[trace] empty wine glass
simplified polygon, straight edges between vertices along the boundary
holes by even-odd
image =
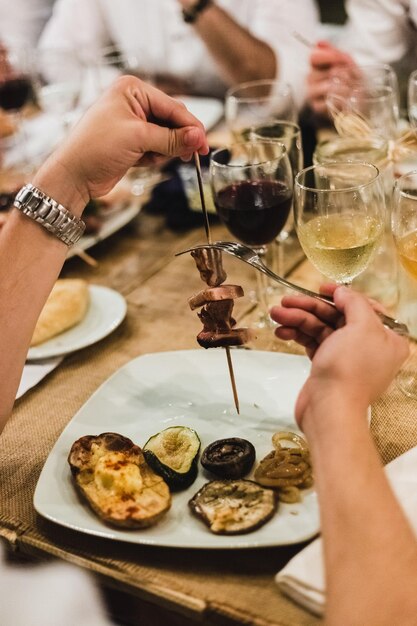
[[[218,215],[233,236],[249,246],[254,247],[261,256],[266,257],[267,245],[273,241],[285,224],[292,204],[293,184],[291,165],[284,145],[277,142],[258,141],[235,144],[229,147],[216,150],[211,156],[210,175],[213,197]],[[261,308],[261,315],[259,326],[266,326],[271,323],[266,295],[266,286],[262,273],[257,273],[258,281],[258,302]]]
[[[259,80],[241,84],[228,90],[225,102],[225,116],[227,125],[232,134],[235,141],[246,141],[250,139],[251,128],[278,119],[296,121],[297,117],[297,112],[293,97],[291,88],[288,84],[272,80]]]
[[[394,71],[388,65],[372,65],[368,66],[358,66],[353,70],[341,69],[331,78],[326,100],[327,106],[339,133],[345,136],[368,137],[374,135],[384,138],[392,139],[396,138],[399,113],[399,97],[398,82]]]
[[[399,259],[406,272],[413,280],[417,282],[417,170],[401,176],[395,183],[392,216],[392,230]],[[400,389],[409,397],[417,398],[417,356],[414,348],[413,352],[397,376],[397,383]]]
[[[314,166],[304,169],[296,176],[294,195],[295,225],[300,243],[307,257],[317,269],[327,277],[341,284],[350,285],[353,279],[366,269],[381,241],[384,232],[385,214],[384,192],[378,169],[371,164],[347,161]]]
[[[408,114],[410,122],[415,130],[417,127],[417,69],[410,74],[408,82]]]
[[[55,49],[42,49],[36,54],[37,78],[37,97],[42,110],[60,119],[63,124],[63,131],[67,131],[73,120],[74,112],[78,104],[82,83],[83,70],[81,62],[74,50],[70,51]]]

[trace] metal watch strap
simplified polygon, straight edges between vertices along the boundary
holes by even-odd
[[[70,246],[76,243],[85,231],[85,223],[79,218],[71,214],[67,209],[35,187],[31,184],[27,184],[17,193],[14,203],[15,207],[27,216],[41,225],[49,232],[54,235],[67,245]]]
[[[186,23],[194,23],[199,15],[201,13],[212,4],[212,0],[198,0],[195,4],[188,9],[183,9],[182,12],[183,18]]]

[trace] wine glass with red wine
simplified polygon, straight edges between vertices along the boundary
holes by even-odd
[[[0,140],[0,159],[1,163],[0,192],[2,199],[0,210],[8,207],[16,192],[13,181],[21,179],[24,181],[24,173],[28,168],[27,139],[24,126],[22,112],[25,107],[33,98],[32,67],[31,60],[27,49],[21,48],[8,49],[0,45],[0,111],[4,116],[4,121],[11,130],[8,134]]]
[[[293,189],[293,180],[291,164],[284,144],[276,141],[250,141],[219,149],[212,154],[210,165],[210,178],[214,202],[218,215],[231,234],[245,244],[253,248],[268,262],[267,256],[268,246],[277,236],[284,227],[292,205]],[[257,299],[261,309],[261,316],[259,326],[268,326],[271,322],[268,312],[267,289],[263,274],[258,273]]]

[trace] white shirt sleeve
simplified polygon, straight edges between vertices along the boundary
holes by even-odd
[[[10,47],[35,47],[44,26],[50,16],[52,8],[53,0],[0,0],[0,40]]]
[[[102,15],[98,0],[57,0],[50,20],[46,26],[40,39],[39,47],[43,49],[68,49],[75,50],[82,57],[84,53],[90,55],[111,44],[109,32]]]
[[[87,573],[69,565],[61,563],[47,565],[24,567],[15,567],[4,563],[2,556],[2,548],[0,544],[0,626],[26,626],[30,625],[55,626],[110,626],[111,622],[107,619],[99,597],[99,593]]]
[[[349,18],[345,34],[339,45],[352,54],[358,63],[363,64],[375,62],[390,63],[400,60],[409,49],[416,37],[410,22],[410,2],[406,0],[347,0],[346,7]]]
[[[250,29],[253,34],[270,45],[276,54],[278,71],[277,78],[282,81],[288,83],[292,86],[296,103],[300,106],[304,100],[305,92],[305,81],[309,66],[309,58],[310,50],[294,38],[294,31],[298,32],[314,44],[317,40],[319,19],[318,12],[313,0],[253,0],[252,4],[253,22]]]

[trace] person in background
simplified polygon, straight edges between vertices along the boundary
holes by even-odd
[[[308,67],[308,51],[292,36],[295,29],[306,37],[314,39],[318,16],[314,0],[192,0],[126,0],[122,3],[111,0],[58,0],[40,41],[40,48],[56,48],[86,51],[90,56],[99,55],[105,47],[114,45],[123,53],[136,55],[140,61],[141,71],[171,93],[191,93],[222,98],[228,87],[246,81],[275,78],[291,84],[298,102],[303,100],[304,82]]]
[[[317,115],[326,115],[326,97],[331,77],[342,70],[355,71],[356,64],[368,64],[377,63],[396,64],[409,54],[416,61],[417,43],[417,0],[346,0],[348,20],[344,33],[339,42],[340,48],[321,40],[312,52],[310,58],[311,67],[307,80],[307,101]]]
[[[0,40],[6,47],[15,48],[23,48],[32,49],[36,47],[40,35],[52,12],[52,8],[55,0],[0,0]]]
[[[407,341],[384,327],[367,300],[361,295],[348,288],[327,285],[321,292],[333,296],[337,309],[307,297],[285,296],[281,306],[271,310],[272,318],[281,325],[275,332],[280,339],[296,341],[305,347],[312,361],[311,372],[299,395],[296,406],[296,420],[309,441],[320,508],[326,576],[326,625],[372,626],[415,625],[417,620],[417,540],[390,487],[372,438],[367,419],[368,408],[386,389],[408,353]]]

